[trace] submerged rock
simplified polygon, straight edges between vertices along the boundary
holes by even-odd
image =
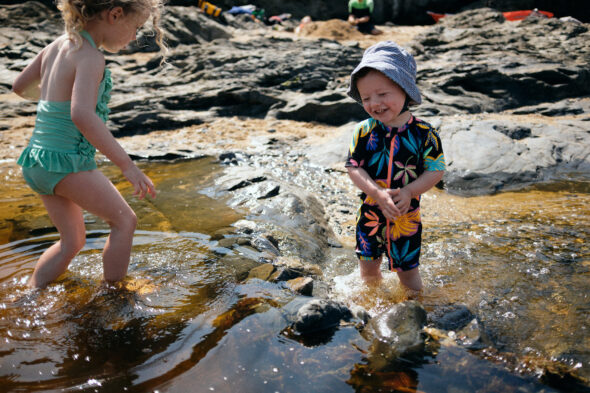
[[[313,299],[298,310],[296,319],[293,325],[295,330],[302,334],[307,334],[329,329],[339,326],[341,321],[349,321],[352,317],[351,311],[344,305],[331,300],[317,299]]]
[[[467,325],[471,321],[476,317],[466,306],[457,304],[458,305],[451,305],[438,307],[433,311],[428,314],[428,323],[433,324],[436,328],[446,330],[456,330],[461,329]]]
[[[247,280],[252,279],[268,280],[272,274],[275,270],[275,268],[272,264],[268,263],[260,265],[254,268],[249,272]]]
[[[369,351],[368,359],[370,367],[375,370],[382,370],[394,363],[402,356],[409,356],[415,354],[420,354],[424,349],[425,339],[425,335],[422,330],[426,323],[427,313],[417,301],[407,301],[407,302],[396,304],[388,311],[371,319],[362,334],[372,341]]]
[[[489,339],[485,333],[485,329],[481,326],[481,322],[474,318],[465,326],[460,330],[455,333],[454,337],[457,343],[468,348],[472,350],[477,350],[490,347],[492,343],[491,343]]]

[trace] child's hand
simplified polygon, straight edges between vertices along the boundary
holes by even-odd
[[[156,195],[156,190],[154,185],[149,177],[144,174],[137,166],[133,164],[127,169],[122,173],[127,179],[134,187],[134,191],[133,195],[139,195],[140,200],[144,198],[146,193],[149,193],[154,199]]]
[[[397,189],[397,194],[393,197],[393,201],[396,207],[399,209],[400,215],[405,215],[409,210],[412,196],[409,190],[405,188]]]
[[[376,195],[376,199],[377,203],[383,214],[386,218],[391,220],[396,217],[400,216],[400,211],[394,202],[394,197],[399,193],[399,189],[380,189]]]

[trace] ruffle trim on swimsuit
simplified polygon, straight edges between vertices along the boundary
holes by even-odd
[[[112,83],[111,74],[109,69],[105,68],[103,78],[99,86],[98,90],[96,110],[97,115],[101,118],[102,121],[106,123],[110,110],[107,106],[110,100],[110,95],[112,88]],[[97,47],[91,35],[85,30],[82,30],[78,33],[83,37],[96,49]]]
[[[111,73],[109,69],[105,68],[104,72],[104,76],[99,87],[98,95],[97,99],[96,112],[103,122],[107,122],[110,111],[108,107],[111,95],[110,94],[113,86],[111,77]]]
[[[96,168],[94,158],[96,150],[90,143],[79,131],[71,120],[69,101],[60,102],[40,100],[37,107],[37,117],[33,134],[28,145],[18,159],[17,163],[24,167],[40,166],[48,171],[60,173],[66,173],[90,170]]]
[[[62,173],[68,173],[84,171],[96,169],[97,167],[94,157],[96,150],[84,137],[80,142],[79,147],[79,153],[67,153],[54,151],[30,146],[26,147],[16,163],[24,167],[29,167],[40,166],[46,170],[51,172]]]

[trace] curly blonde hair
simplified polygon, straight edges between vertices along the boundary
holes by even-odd
[[[84,29],[87,22],[95,18],[99,17],[104,10],[109,10],[116,7],[121,7],[125,15],[132,13],[139,13],[143,11],[148,11],[151,17],[152,27],[156,34],[155,40],[161,52],[166,52],[166,47],[163,41],[163,34],[160,28],[160,22],[163,6],[163,0],[57,0],[57,7],[61,12],[65,25],[66,34],[75,42],[78,47],[81,46],[82,40],[79,32]]]

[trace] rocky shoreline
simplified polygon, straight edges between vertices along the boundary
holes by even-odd
[[[418,83],[425,102],[413,112],[439,127],[448,165],[444,183],[448,192],[472,195],[519,189],[534,183],[565,179],[585,179],[590,168],[590,137],[587,131],[590,120],[590,57],[588,25],[565,20],[533,18],[518,22],[507,22],[499,11],[478,9],[447,17],[438,24],[422,30],[406,44],[418,62]],[[160,58],[150,55],[150,42],[142,40],[126,54],[109,57],[108,65],[113,71],[115,88],[109,125],[116,136],[145,135],[161,130],[206,129],[198,126],[234,116],[268,121],[289,120],[334,128],[333,150],[325,153],[334,157],[333,162],[321,162],[330,166],[344,159],[348,135],[353,123],[365,117],[362,108],[345,95],[348,74],[361,57],[363,48],[375,41],[334,40],[310,35],[302,37],[285,30],[279,31],[248,21],[236,21],[234,26],[222,25],[197,12],[194,7],[169,7],[165,16],[170,52],[165,66],[159,67]],[[0,94],[6,98],[0,104],[4,117],[0,125],[3,134],[15,128],[13,123],[34,115],[35,105],[10,98],[10,83],[19,70],[39,49],[61,31],[57,20],[42,4],[30,2],[20,6],[5,6],[0,15],[4,26],[0,31],[0,56],[5,64],[0,75]],[[201,154],[201,134],[196,134],[185,148],[188,155]],[[19,22],[18,14],[26,6],[28,16],[42,20],[43,30],[33,24]],[[391,28],[385,35],[375,39],[395,39],[400,29]],[[152,150],[151,154],[162,155],[168,152]],[[327,21],[337,27],[340,21]]]

